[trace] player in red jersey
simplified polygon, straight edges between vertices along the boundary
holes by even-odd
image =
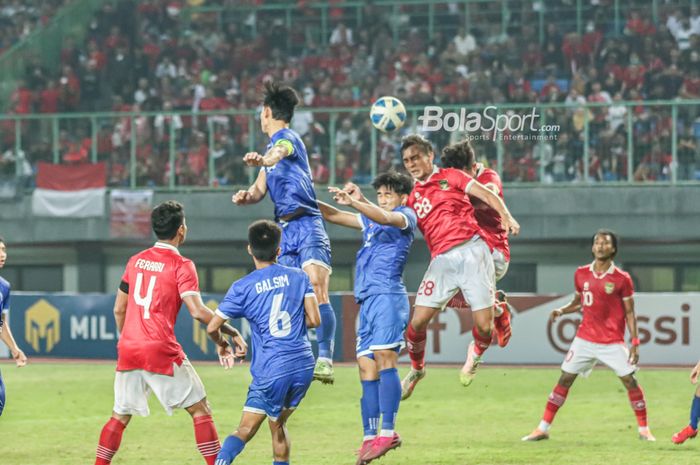
[[[110,463],[120,444],[123,432],[134,414],[145,416],[149,415],[148,396],[152,390],[169,415],[176,408],[184,408],[193,418],[197,447],[208,465],[214,465],[220,446],[203,385],[175,337],[174,328],[178,313],[183,301],[194,319],[206,325],[213,316],[213,312],[203,304],[199,291],[197,273],[192,261],[180,255],[178,248],[185,240],[187,229],[182,205],[171,200],[156,207],[151,216],[153,230],[158,239],[154,246],[131,257],[124,273],[116,298],[114,312],[119,333],[117,370],[114,383],[115,399],[112,416],[102,429],[96,454],[95,465],[106,465]],[[225,338],[218,332],[217,344],[221,364],[226,368],[232,367],[235,357],[245,357],[246,346],[238,331],[228,326],[222,331],[234,337],[236,348],[235,355]]]
[[[579,374],[587,378],[595,364],[599,361],[610,367],[621,380],[627,390],[629,399],[637,420],[640,440],[656,441],[648,428],[645,396],[634,375],[639,357],[639,343],[633,296],[634,292],[632,280],[628,274],[615,266],[613,259],[618,250],[617,236],[610,230],[600,230],[594,235],[592,250],[594,261],[589,265],[579,267],[574,275],[575,295],[571,302],[565,306],[552,311],[550,318],[553,322],[562,315],[582,310],[583,317],[575,338],[561,367],[562,372],[558,382],[549,397],[543,417],[538,427],[522,440],[533,441],[548,439],[550,426],[558,410],[564,403],[570,388]],[[629,352],[624,344],[625,324],[630,332],[631,344]]]
[[[508,236],[501,223],[501,219],[497,211],[476,197],[471,197],[471,201],[475,211],[475,217],[485,236],[485,240],[493,247],[492,256],[494,264],[496,283],[504,277],[509,267],[510,255]],[[476,162],[474,150],[468,140],[443,148],[441,160],[443,167],[459,169],[466,173],[503,199],[503,189],[500,177],[494,170],[487,168],[482,164]],[[506,299],[506,294],[502,291],[497,291],[496,296],[497,301],[495,308],[494,328],[499,346],[504,347],[508,344],[512,334],[510,320],[510,313]],[[459,293],[448,303],[448,307],[464,307],[463,296]]]
[[[471,384],[482,356],[490,344],[495,284],[494,268],[489,245],[480,238],[483,234],[474,216],[474,210],[467,194],[477,197],[496,210],[501,216],[505,230],[514,234],[518,234],[519,226],[501,199],[477,181],[461,171],[449,168],[441,169],[433,164],[434,154],[431,143],[417,134],[404,138],[401,151],[405,168],[417,180],[408,200],[408,206],[415,210],[418,220],[418,226],[423,234],[431,254],[431,262],[418,290],[413,317],[406,331],[407,346],[413,367],[402,383],[402,399],[408,398],[418,382],[425,376],[424,355],[427,325],[457,292],[461,291],[472,306],[474,344],[470,344],[467,370],[459,375],[464,386]]]

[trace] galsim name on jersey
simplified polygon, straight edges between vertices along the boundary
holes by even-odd
[[[256,291],[258,294],[276,289],[282,287],[289,286],[289,277],[285,274],[286,275],[277,276],[270,279],[265,279],[256,283],[255,285]]]

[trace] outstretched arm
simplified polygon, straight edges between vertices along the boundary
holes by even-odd
[[[362,225],[359,220],[356,214],[340,210],[322,201],[318,201],[318,205],[322,215],[325,220],[331,223],[356,229],[362,229]]]
[[[469,185],[468,194],[477,197],[499,213],[503,227],[509,234],[518,235],[521,226],[518,223],[512,216],[502,199],[492,191],[477,181],[475,180]]]
[[[224,321],[216,330],[213,334],[209,333],[210,338],[220,347],[220,357],[225,358],[228,354],[233,355],[226,338],[221,333],[231,335],[236,346],[235,357],[244,357],[247,351],[247,345],[239,332]],[[193,294],[183,297],[183,301],[193,318],[207,326],[216,316],[214,312],[203,303],[200,294]]]
[[[280,140],[268,150],[264,156],[256,152],[250,152],[245,155],[243,161],[249,166],[262,166],[269,167],[273,166],[286,157],[292,154],[294,149],[290,141],[284,140]]]
[[[240,190],[232,196],[232,202],[237,205],[255,204],[262,200],[265,196],[267,192],[266,175],[265,170],[260,170],[257,178],[253,185],[250,186],[248,190]]]
[[[355,200],[347,191],[339,189],[335,187],[329,187],[329,191],[334,194],[334,200],[342,205],[350,206],[371,220],[379,224],[398,227],[402,229],[408,227],[406,217],[400,213],[387,211],[372,203],[367,200],[363,201]]]

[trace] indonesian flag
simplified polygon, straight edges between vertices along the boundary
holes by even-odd
[[[39,216],[82,218],[105,216],[106,168],[105,163],[65,165],[38,162],[36,185],[32,198],[32,210],[34,215]]]

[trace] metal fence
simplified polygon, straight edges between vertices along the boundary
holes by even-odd
[[[659,183],[697,183],[700,179],[700,117],[700,100],[676,101],[614,102],[610,104],[502,104],[491,106],[408,107],[405,125],[397,131],[385,135],[372,127],[367,108],[297,108],[291,127],[303,136],[316,184],[335,184],[347,181],[368,184],[378,172],[403,168],[399,150],[401,138],[410,133],[424,134],[434,145],[437,154],[447,144],[466,139],[472,140],[479,161],[498,170],[505,182],[514,185],[562,185],[574,183],[613,183],[630,184]],[[148,187],[157,189],[206,188],[247,184],[255,178],[256,171],[243,165],[242,158],[247,151],[264,152],[269,137],[262,133],[256,110],[222,112],[133,112],[39,115],[0,115],[0,176],[12,177],[24,187],[32,188],[35,165],[38,161],[73,164],[103,161],[108,164],[108,185],[115,187]]]

